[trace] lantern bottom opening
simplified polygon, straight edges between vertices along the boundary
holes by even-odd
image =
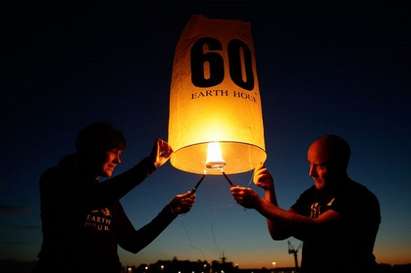
[[[219,143],[223,159],[225,164],[219,164],[219,168],[212,168],[206,166],[208,142],[196,144],[184,147],[174,151],[171,157],[171,164],[176,168],[183,171],[197,174],[220,175],[224,172],[227,174],[232,174],[250,171],[259,165],[265,162],[266,158],[266,154],[263,148],[252,144],[237,142],[220,141]]]

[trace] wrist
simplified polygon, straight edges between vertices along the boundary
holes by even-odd
[[[147,168],[149,174],[153,173],[157,168],[155,164],[155,162],[151,156],[149,156],[145,158],[145,160]]]
[[[263,204],[264,200],[260,198],[258,198],[257,202],[254,204],[256,204],[254,208],[258,211],[260,211],[263,206]]]
[[[268,187],[267,187],[262,190],[264,190],[264,194],[267,195],[273,195],[274,193],[274,187],[273,185]]]
[[[168,205],[168,210],[169,214],[173,217],[177,217],[179,214],[176,208],[173,208],[175,207],[171,204]]]
[[[266,193],[268,191],[269,192],[273,191],[274,187],[273,189],[273,186],[266,186],[268,187],[264,187],[263,189]]]
[[[160,213],[161,217],[164,221],[169,222],[173,221],[178,215],[178,213],[175,209],[171,204],[167,204],[162,210]]]

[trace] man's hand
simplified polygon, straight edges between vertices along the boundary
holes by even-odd
[[[261,200],[257,193],[252,189],[247,187],[235,186],[231,186],[230,190],[236,202],[246,208],[257,208],[259,205]]]
[[[273,189],[274,186],[273,179],[267,168],[264,167],[264,165],[260,165],[262,166],[258,167],[254,170],[253,181],[255,185],[264,189],[265,190],[269,190]]]
[[[189,191],[188,192],[176,195],[169,204],[172,213],[176,215],[177,215],[188,212],[191,208],[195,201],[195,192]]]
[[[150,157],[155,167],[158,168],[160,167],[167,162],[173,152],[171,146],[165,141],[159,138],[155,140],[151,153],[149,157]]]

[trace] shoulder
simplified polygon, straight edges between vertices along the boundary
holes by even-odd
[[[378,204],[378,200],[374,193],[369,190],[366,186],[359,183],[355,181],[350,180],[344,188],[344,192],[352,197],[356,197],[361,199],[365,201],[366,200],[372,202],[377,202]]]
[[[378,199],[366,186],[354,181],[350,180],[343,188],[340,192],[339,200],[345,200],[344,204],[349,207],[353,207],[354,210],[363,217],[367,214],[367,218],[374,216],[377,221],[380,221],[380,207]]]
[[[113,204],[112,209],[115,214],[119,216],[123,216],[122,217],[126,216],[126,214],[122,205],[119,201],[118,201]]]
[[[41,186],[45,186],[53,182],[54,181],[66,180],[71,179],[69,178],[73,176],[74,172],[75,174],[73,165],[75,164],[73,156],[70,155],[63,158],[58,164],[47,169],[41,174],[40,179],[40,184]]]
[[[41,185],[45,185],[49,183],[54,180],[58,179],[63,176],[59,167],[55,166],[45,170],[41,175],[40,178],[40,183]]]
[[[113,209],[118,210],[124,211],[123,207],[120,201],[118,201],[113,204]]]
[[[300,194],[299,200],[300,199],[307,199],[311,198],[316,195],[316,190],[314,186],[312,186],[306,190]]]
[[[307,204],[311,203],[315,198],[316,194],[315,193],[315,188],[316,187],[312,186],[300,194],[300,195],[296,201],[291,207],[291,209],[300,213],[303,213],[307,208],[308,207]]]

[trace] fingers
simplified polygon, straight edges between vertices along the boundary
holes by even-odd
[[[168,158],[171,154],[173,151],[171,147],[165,140],[158,138],[157,141],[157,151],[159,156],[161,157]]]
[[[268,169],[263,166],[259,166],[254,170],[253,181],[255,185],[264,189],[269,189],[273,187],[273,179]]]
[[[165,141],[163,139],[157,138],[155,141],[151,156],[152,159],[155,167],[158,168],[160,167],[167,162],[171,155],[173,151],[170,145]]]
[[[238,194],[237,193],[243,192],[247,189],[249,189],[249,188],[241,186],[236,185],[231,187],[230,186],[230,190],[234,195],[234,193]]]
[[[248,208],[256,208],[258,205],[260,199],[258,195],[253,189],[246,187],[236,186],[234,186],[230,188],[230,190],[236,202],[242,206]]]
[[[189,191],[184,193],[176,195],[172,201],[172,203],[171,201],[173,211],[177,214],[185,213],[189,211],[192,207],[195,201],[195,192]]]
[[[261,166],[259,167],[254,170],[254,173],[253,180],[256,181],[258,180],[256,179],[262,176],[267,175],[271,176],[267,168],[263,166]]]
[[[261,170],[264,169],[266,169],[263,163],[259,163],[254,169],[254,174],[255,174]]]
[[[262,173],[255,176],[253,180],[254,184],[256,184],[264,182],[272,182],[272,177],[270,173]]]
[[[235,197],[233,198],[239,197],[243,197],[252,194],[254,191],[250,188],[238,186],[234,186],[230,188],[231,194]]]
[[[236,200],[239,199],[243,199],[254,192],[251,188],[244,187],[238,186],[234,186],[230,188],[230,190],[233,196]]]
[[[195,200],[195,192],[191,191],[187,191],[187,192],[179,194],[176,195],[177,198],[182,198],[180,199],[189,198],[194,198]]]

